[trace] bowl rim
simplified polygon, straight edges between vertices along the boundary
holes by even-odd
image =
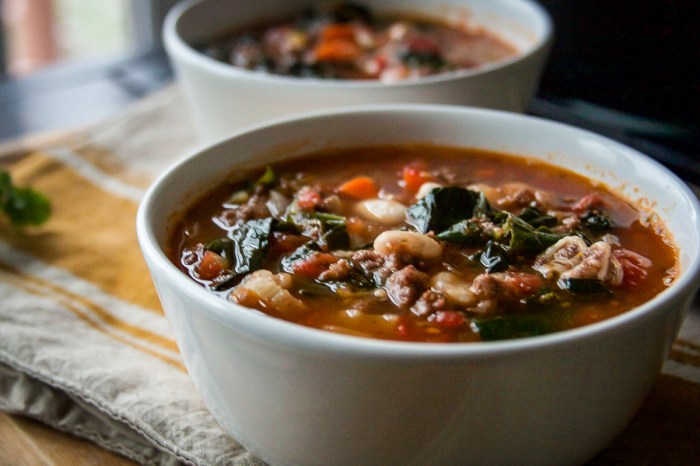
[[[622,150],[625,156],[652,166],[675,187],[682,200],[693,207],[688,215],[696,227],[696,233],[700,232],[700,200],[685,182],[663,165],[633,148],[587,130],[537,117],[498,110],[464,107],[441,104],[373,104],[307,112],[275,119],[242,129],[215,143],[196,148],[174,163],[153,181],[139,204],[136,221],[137,238],[152,273],[159,273],[182,292],[194,299],[206,303],[198,310],[224,325],[237,328],[255,338],[268,338],[271,344],[290,345],[298,350],[316,351],[320,348],[336,352],[381,357],[403,357],[449,359],[456,357],[496,357],[505,354],[535,351],[548,347],[575,344],[580,340],[625,331],[626,326],[639,324],[691,299],[700,284],[700,254],[694,256],[671,286],[640,306],[608,319],[581,327],[538,336],[485,342],[443,343],[407,342],[352,336],[309,327],[283,320],[220,298],[209,292],[176,267],[158,244],[154,230],[149,218],[154,207],[153,201],[167,181],[189,163],[244,136],[271,129],[275,127],[326,118],[337,118],[378,113],[417,113],[423,116],[438,113],[448,113],[473,118],[483,116],[516,122],[522,121],[556,129],[563,129],[577,135],[603,143],[607,146]],[[700,244],[700,235],[696,235],[695,240]]]
[[[182,17],[190,10],[198,5],[219,0],[187,0],[176,5],[167,12],[162,31],[162,39],[166,50],[171,56],[180,58],[218,76],[242,79],[250,79],[264,83],[326,89],[374,89],[424,86],[489,74],[528,60],[532,56],[547,51],[553,42],[554,28],[552,18],[542,5],[533,0],[512,0],[522,6],[530,9],[542,22],[543,29],[541,37],[538,38],[522,52],[518,53],[514,56],[493,62],[489,62],[474,68],[454,70],[412,79],[404,79],[392,82],[384,82],[377,80],[336,80],[310,77],[302,78],[249,70],[225,63],[198,52],[178,34],[177,29]]]

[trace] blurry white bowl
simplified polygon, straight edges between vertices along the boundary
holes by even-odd
[[[535,92],[552,38],[552,26],[549,16],[536,2],[529,0],[409,0],[398,2],[391,0],[364,0],[363,4],[375,11],[417,13],[424,16],[468,21],[491,30],[517,48],[519,53],[511,59],[488,64],[478,68],[445,73],[418,79],[391,83],[287,77],[238,68],[206,56],[192,48],[193,43],[270,19],[296,13],[314,0],[289,1],[285,0],[205,0],[186,2],[175,7],[166,18],[163,35],[165,46],[203,140],[213,141],[247,125],[298,112],[333,108],[346,105],[389,103],[440,103],[484,107],[521,112]]]
[[[700,207],[697,199],[682,181],[652,160],[627,147],[585,131],[516,114],[458,107],[412,105],[372,107],[298,117],[255,128],[191,155],[159,178],[147,193],[138,213],[137,227],[140,244],[189,371],[206,404],[224,428],[244,446],[272,464],[327,465],[388,464],[416,465],[445,464],[563,465],[584,463],[610,443],[627,425],[653,385],[698,285],[700,270]],[[163,251],[173,216],[206,187],[215,185],[234,169],[268,163],[324,148],[426,141],[442,145],[483,148],[530,156],[569,168],[619,189],[630,198],[652,204],[677,241],[683,271],[673,285],[649,302],[618,317],[571,331],[517,340],[468,344],[434,344],[381,341],[336,334],[289,323],[227,302],[206,291],[172,264]]]

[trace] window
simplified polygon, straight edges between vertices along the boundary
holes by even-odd
[[[0,75],[22,76],[52,64],[142,51],[160,45],[160,30],[164,16],[176,0],[102,0],[96,1],[74,0],[0,0]]]

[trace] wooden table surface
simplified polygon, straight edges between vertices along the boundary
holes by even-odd
[[[50,428],[38,422],[29,419],[0,412],[0,466],[124,466],[133,466],[137,464],[122,456],[108,451],[92,443]]]

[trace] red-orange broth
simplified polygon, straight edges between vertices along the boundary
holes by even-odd
[[[432,342],[471,342],[525,337],[565,330],[604,320],[636,307],[669,286],[678,273],[677,254],[669,235],[652,214],[615,194],[601,184],[543,162],[479,150],[419,145],[403,145],[334,150],[235,175],[235,180],[214,188],[186,211],[178,221],[169,242],[169,257],[187,274],[219,297],[298,324],[353,335],[394,340]]]

